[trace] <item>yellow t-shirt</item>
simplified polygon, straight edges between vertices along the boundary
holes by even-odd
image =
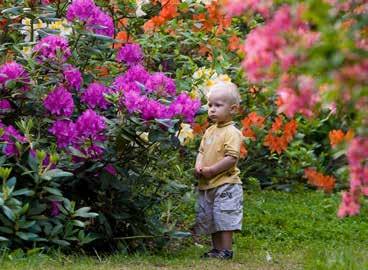
[[[199,152],[203,155],[202,162],[203,167],[211,166],[221,160],[226,156],[232,156],[239,159],[242,136],[241,132],[234,126],[234,122],[230,122],[220,125],[213,125],[207,129],[203,137],[200,145]],[[241,184],[242,183],[239,176],[240,171],[237,167],[237,161],[234,166],[210,179],[200,178],[198,188],[201,190],[205,190],[217,187],[227,183]]]

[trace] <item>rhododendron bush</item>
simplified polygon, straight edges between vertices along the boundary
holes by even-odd
[[[181,89],[177,89],[175,81],[171,74],[155,69],[148,70],[145,65],[145,55],[139,43],[122,44],[113,39],[116,32],[115,28],[120,22],[110,14],[106,6],[100,6],[91,0],[75,0],[70,3],[63,1],[33,1],[19,2],[18,6],[2,9],[2,20],[5,24],[1,31],[2,62],[0,68],[1,110],[1,130],[2,156],[1,163],[2,191],[0,198],[1,242],[11,247],[54,244],[68,247],[73,243],[80,245],[99,239],[94,245],[109,250],[124,242],[125,236],[166,234],[170,229],[161,225],[156,212],[163,196],[168,200],[167,190],[175,181],[167,183],[166,178],[158,176],[171,162],[162,163],[161,159],[179,146],[178,131],[183,124],[192,122],[201,105],[200,101]],[[180,192],[185,188],[178,185],[172,189]]]

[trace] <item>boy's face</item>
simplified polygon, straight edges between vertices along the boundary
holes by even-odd
[[[234,112],[237,106],[236,104],[232,104],[231,99],[226,92],[222,92],[221,90],[213,92],[209,95],[208,100],[208,115],[210,119],[218,124],[222,124],[228,122],[232,120],[232,115]]]

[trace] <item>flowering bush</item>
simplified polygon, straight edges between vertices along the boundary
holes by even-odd
[[[351,215],[358,213],[360,195],[367,195],[367,178],[362,172],[367,170],[365,165],[367,153],[361,147],[358,155],[353,154],[353,162],[351,153],[355,153],[355,146],[365,142],[367,135],[367,87],[366,80],[367,64],[367,23],[365,19],[368,7],[366,1],[314,1],[307,2],[293,1],[285,3],[273,1],[223,1],[224,8],[232,15],[239,15],[246,12],[252,16],[260,13],[264,19],[264,23],[258,25],[246,36],[243,49],[246,54],[242,63],[247,77],[250,82],[263,84],[269,87],[277,93],[279,100],[278,112],[290,117],[301,114],[307,117],[316,116],[320,107],[328,107],[331,111],[339,116],[350,115],[349,123],[356,131],[356,137],[348,143],[347,154],[349,162],[350,180],[350,192],[344,193],[339,216]]]
[[[7,24],[1,31],[1,38],[10,41],[1,45],[1,50],[6,52],[0,66],[2,159],[0,164],[3,171],[0,197],[1,243],[10,247],[54,244],[64,246],[74,243],[81,245],[87,244],[94,240],[93,246],[103,248],[120,246],[124,243],[131,247],[136,247],[135,241],[125,242],[124,237],[139,235],[167,235],[172,229],[161,225],[158,202],[175,194],[166,191],[175,181],[166,182],[168,178],[161,178],[159,172],[165,170],[160,157],[174,154],[179,144],[178,131],[182,124],[192,122],[202,103],[177,87],[170,73],[146,69],[144,52],[138,43],[123,44],[117,51],[113,45],[117,20],[108,13],[108,9],[91,1],[75,0],[61,8],[61,3],[20,3],[17,7],[2,10],[3,18],[8,22],[15,20],[30,23]],[[100,75],[103,65],[110,70],[104,76]],[[178,186],[174,190],[185,190],[186,186]],[[56,17],[44,16],[49,12],[54,13]],[[34,22],[39,22],[39,27],[35,27]]]

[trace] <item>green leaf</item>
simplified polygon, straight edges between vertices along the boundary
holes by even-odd
[[[170,237],[177,238],[183,238],[190,237],[191,235],[191,233],[190,232],[176,231],[170,234],[172,236]]]
[[[51,242],[60,246],[66,247],[71,245],[70,244],[70,243],[64,240],[54,239],[56,240],[51,240]]]
[[[26,241],[30,241],[34,240],[38,238],[38,235],[33,233],[25,232],[16,232],[16,235],[20,238]]]
[[[82,221],[78,220],[73,220],[72,223],[73,225],[84,228],[85,226],[85,225]]]
[[[89,218],[98,216],[98,214],[97,213],[89,212],[91,208],[89,207],[83,207],[81,208],[76,211],[75,210],[74,216],[77,216],[85,218]]]
[[[54,178],[65,177],[69,177],[73,176],[73,174],[69,172],[66,172],[60,169],[53,169],[44,173],[41,177],[42,179],[47,180],[52,180]]]
[[[11,228],[3,226],[0,226],[0,232],[8,234],[13,234],[13,230]]]
[[[9,241],[9,239],[5,237],[1,236],[0,237],[0,242]]]
[[[15,215],[12,210],[8,207],[4,205],[3,207],[2,205],[2,208],[4,212],[4,213],[9,220],[14,221],[15,219]]]
[[[59,224],[55,226],[50,233],[51,236],[55,236],[61,232],[62,232],[63,226],[62,224]]]
[[[19,228],[26,229],[31,227],[37,222],[33,220],[34,221],[19,221],[18,224]]]
[[[52,194],[57,196],[61,196],[61,197],[63,196],[60,190],[56,188],[44,187],[43,189],[48,192]]]
[[[99,40],[106,41],[108,41],[113,42],[114,40],[114,39],[108,36],[97,34],[95,34],[91,32],[83,32],[84,35],[85,33],[85,35],[93,37]]]
[[[9,188],[14,188],[14,187],[16,183],[16,178],[15,177],[11,177],[6,183]]]
[[[27,196],[32,196],[36,193],[32,190],[30,190],[26,188],[21,189],[17,190],[12,193],[13,196],[18,196],[22,195]]]

